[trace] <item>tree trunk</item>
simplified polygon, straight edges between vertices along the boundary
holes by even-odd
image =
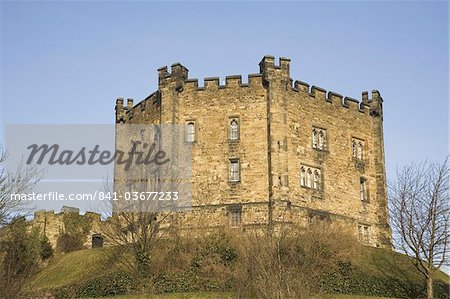
[[[427,298],[433,298],[433,279],[431,275],[429,275],[426,280],[427,286]]]

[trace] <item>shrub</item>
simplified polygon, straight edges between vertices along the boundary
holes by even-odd
[[[67,213],[63,215],[64,232],[58,236],[57,243],[57,250],[63,252],[69,252],[82,249],[87,236],[91,230],[93,218],[89,215],[80,215],[76,213]]]
[[[0,248],[3,253],[3,259],[1,264],[0,279],[1,288],[0,289],[0,297],[7,298],[17,296],[22,286],[28,277],[34,273],[37,268],[40,257],[40,244],[39,233],[36,228],[29,230],[29,226],[24,217],[20,217],[15,219],[6,227],[0,243]]]
[[[71,252],[77,250],[83,249],[84,238],[82,236],[78,235],[74,235],[66,233],[63,233],[58,236],[57,241],[57,247],[56,247],[58,251],[68,253],[66,252]]]
[[[49,259],[49,258],[53,256],[53,249],[51,244],[46,236],[43,236],[41,240],[41,250],[40,255],[43,260]]]
[[[303,298],[318,294],[324,291],[320,283],[321,277],[339,267],[341,263],[350,263],[354,255],[357,242],[351,233],[346,233],[344,229],[336,225],[332,226],[326,225],[317,225],[306,230],[302,230],[294,226],[282,227],[279,231],[272,234],[268,232],[255,232],[244,235],[240,243],[238,262],[235,266],[235,274],[233,288],[237,291],[239,296],[265,298]]]

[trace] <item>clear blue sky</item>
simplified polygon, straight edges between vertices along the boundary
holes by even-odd
[[[46,124],[73,123],[113,123],[115,99],[121,97],[141,100],[157,88],[157,68],[179,61],[189,68],[191,77],[223,76],[258,72],[258,63],[264,54],[291,57],[291,77],[359,99],[363,90],[379,89],[385,101],[385,141],[388,176],[392,175],[396,165],[402,165],[412,160],[441,160],[448,152],[448,101],[449,97],[448,54],[448,3],[423,1],[405,2],[356,2],[88,2],[1,2],[1,130],[8,123]]]

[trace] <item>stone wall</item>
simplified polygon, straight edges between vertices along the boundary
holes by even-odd
[[[232,213],[238,208],[240,220],[239,228],[290,222],[296,222],[306,226],[317,218],[340,219],[354,228],[356,234],[360,225],[368,228],[369,236],[364,240],[374,246],[389,246],[390,234],[387,218],[387,203],[382,124],[382,100],[377,90],[373,91],[371,98],[364,91],[361,102],[299,81],[294,82],[290,77],[290,60],[281,57],[277,66],[272,56],[265,56],[260,64],[260,73],[249,75],[247,84],[243,84],[240,76],[228,76],[222,86],[219,78],[205,78],[203,87],[199,87],[198,79],[188,79],[188,70],[179,63],[172,65],[171,72],[165,67],[159,69],[159,89],[135,107],[131,99],[124,108],[122,99],[117,99],[116,118],[118,123],[140,124],[145,123],[169,123],[182,124],[195,123],[195,141],[193,145],[193,195],[194,211],[180,215],[184,227],[207,227],[230,226]],[[307,188],[301,184],[300,170],[303,165],[319,172],[320,178],[318,188]],[[230,160],[239,160],[240,178],[238,182],[230,182]],[[312,142],[312,131],[314,127],[324,132],[324,143],[319,150]],[[230,140],[230,122],[233,118],[239,122],[239,137],[237,141]],[[354,139],[363,144],[363,158],[354,157],[352,145]],[[364,200],[361,200],[361,185],[364,181]]]
[[[63,207],[60,213],[56,213],[52,210],[48,211],[42,210],[35,212],[32,222],[32,227],[38,227],[43,234],[48,238],[53,248],[56,248],[58,236],[63,233],[64,233],[65,229],[63,218],[65,214],[70,213],[74,213],[79,215],[79,208]],[[97,234],[102,236],[102,225],[104,224],[101,220],[100,214],[95,213],[91,212],[87,212],[83,215],[80,214],[81,218],[90,217],[92,218],[92,223],[90,231],[87,235],[84,243],[84,247],[88,248],[92,248],[92,237]]]

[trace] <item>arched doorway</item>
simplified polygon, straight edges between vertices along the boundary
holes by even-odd
[[[92,248],[98,248],[103,247],[103,236],[102,238],[101,234],[93,234],[92,237]]]

